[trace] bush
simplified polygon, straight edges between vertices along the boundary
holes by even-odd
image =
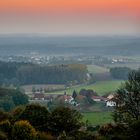
[[[131,123],[129,127],[128,134],[131,138],[132,139],[138,140],[140,137],[140,120],[136,121],[135,121]]]
[[[128,127],[123,124],[107,124],[103,126],[99,129],[98,134],[99,132],[100,136],[104,136],[102,137],[110,140],[127,140],[125,139],[129,140],[128,139],[127,133]]]
[[[24,121],[23,120],[16,122],[13,127],[12,132],[12,139],[15,140],[34,140],[37,134],[35,129],[32,127],[28,121]]]
[[[59,107],[54,110],[53,111],[51,114],[50,121],[49,120],[50,133],[51,131],[54,135],[58,135],[61,134],[64,130],[66,133],[67,134],[68,134],[74,131],[80,130],[79,129],[81,126],[82,125],[81,120],[82,116],[81,115],[78,111],[71,109],[67,107]]]
[[[21,112],[19,116],[17,116],[18,118],[18,120],[25,120],[29,121],[32,126],[37,130],[42,131],[47,131],[48,129],[48,122],[50,114],[46,107],[36,104],[29,104],[31,105],[27,105],[23,111]],[[20,110],[19,111],[20,113]]]

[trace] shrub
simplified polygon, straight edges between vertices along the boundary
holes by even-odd
[[[36,104],[29,104],[31,105],[27,105],[23,111],[21,111],[21,113],[17,116],[18,120],[25,120],[29,121],[32,126],[37,130],[42,131],[47,131],[48,129],[48,121],[50,113],[49,112],[46,107]]]
[[[15,140],[34,140],[37,134],[35,129],[32,127],[28,121],[24,121],[23,120],[16,122],[13,127],[12,132],[12,139]]]

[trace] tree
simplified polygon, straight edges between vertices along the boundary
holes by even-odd
[[[24,105],[28,103],[28,96],[21,92],[21,91],[13,89],[9,89],[0,87],[0,98],[1,96],[0,101],[0,108],[4,109],[4,110],[8,111],[14,108],[15,106]]]
[[[72,96],[74,99],[77,97],[77,94],[75,90],[74,89]]]
[[[13,127],[12,130],[12,140],[34,140],[37,134],[36,130],[32,127],[28,121],[24,121],[22,120],[17,122],[16,122]]]
[[[80,95],[88,97],[95,96],[97,96],[97,93],[90,89],[81,89],[79,93]]]
[[[77,131],[81,126],[81,120],[82,116],[81,115],[78,111],[71,109],[67,107],[59,107],[57,108],[53,111],[52,111],[49,123],[50,129],[50,130],[53,134],[58,135],[65,131],[66,133],[67,134],[68,134],[73,131]]]
[[[121,79],[126,80],[128,79],[128,75],[131,71],[131,69],[127,67],[113,67],[115,68],[110,68],[110,72],[113,78],[117,79]]]
[[[28,96],[20,91],[18,90],[13,90],[13,92],[11,92],[14,103],[16,106],[28,104]]]
[[[114,120],[118,122],[122,122],[129,123],[135,120],[139,120],[140,118],[140,69],[137,71],[133,71],[129,74],[128,81],[125,82],[119,90],[118,88],[117,94],[116,92],[115,99],[117,104],[114,113]]]
[[[29,104],[31,105],[27,105],[23,111],[21,112],[17,118],[19,120],[25,120],[29,121],[32,126],[36,128],[35,129],[42,131],[46,131],[48,128],[48,122],[50,114],[49,113],[46,107],[35,104]]]
[[[131,139],[138,140],[139,140],[140,136],[140,120],[136,121],[132,122],[132,123],[129,128],[128,132],[128,136],[129,135]]]
[[[25,107],[26,106],[18,106],[14,108],[11,112],[12,118],[13,116],[12,121],[14,122],[19,118],[20,114],[24,111]]]
[[[13,101],[12,97],[8,96],[5,96],[1,98],[0,101],[0,108],[4,109],[5,111],[9,111],[15,107],[15,105]]]

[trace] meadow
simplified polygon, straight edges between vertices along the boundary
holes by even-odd
[[[73,86],[69,88],[68,88],[65,90],[67,94],[72,94],[74,90],[77,92],[78,92],[82,89],[91,89],[95,91],[96,93],[97,91],[97,94],[102,96],[103,95],[107,94],[107,93],[116,91],[120,86],[123,81],[121,80],[113,80],[109,81],[99,81],[93,84],[87,85],[83,85]],[[63,94],[64,92],[64,90],[60,91],[53,92],[51,93]]]
[[[107,68],[95,65],[87,65],[88,72],[90,73],[97,74],[109,72],[109,68],[108,70]]]
[[[82,113],[83,117],[83,121],[86,122],[88,119],[88,123],[94,125],[103,125],[104,124],[113,122],[112,113],[113,112],[90,112],[88,113]]]

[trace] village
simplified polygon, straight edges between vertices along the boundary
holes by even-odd
[[[43,88],[42,89],[38,89],[28,92],[29,99],[30,103],[36,103],[43,104],[49,106],[50,104],[54,104],[57,106],[63,105],[67,105],[68,106],[76,109],[80,111],[99,111],[111,109],[116,106],[116,103],[114,99],[114,93],[111,93],[105,96],[100,96],[92,90],[89,89],[89,90],[82,89],[79,93],[74,90],[73,93],[69,94],[65,91],[61,93],[57,94],[58,93],[47,93],[45,89],[44,91]],[[98,107],[96,106],[101,106],[100,109],[94,109]],[[93,109],[90,108],[92,107]]]

